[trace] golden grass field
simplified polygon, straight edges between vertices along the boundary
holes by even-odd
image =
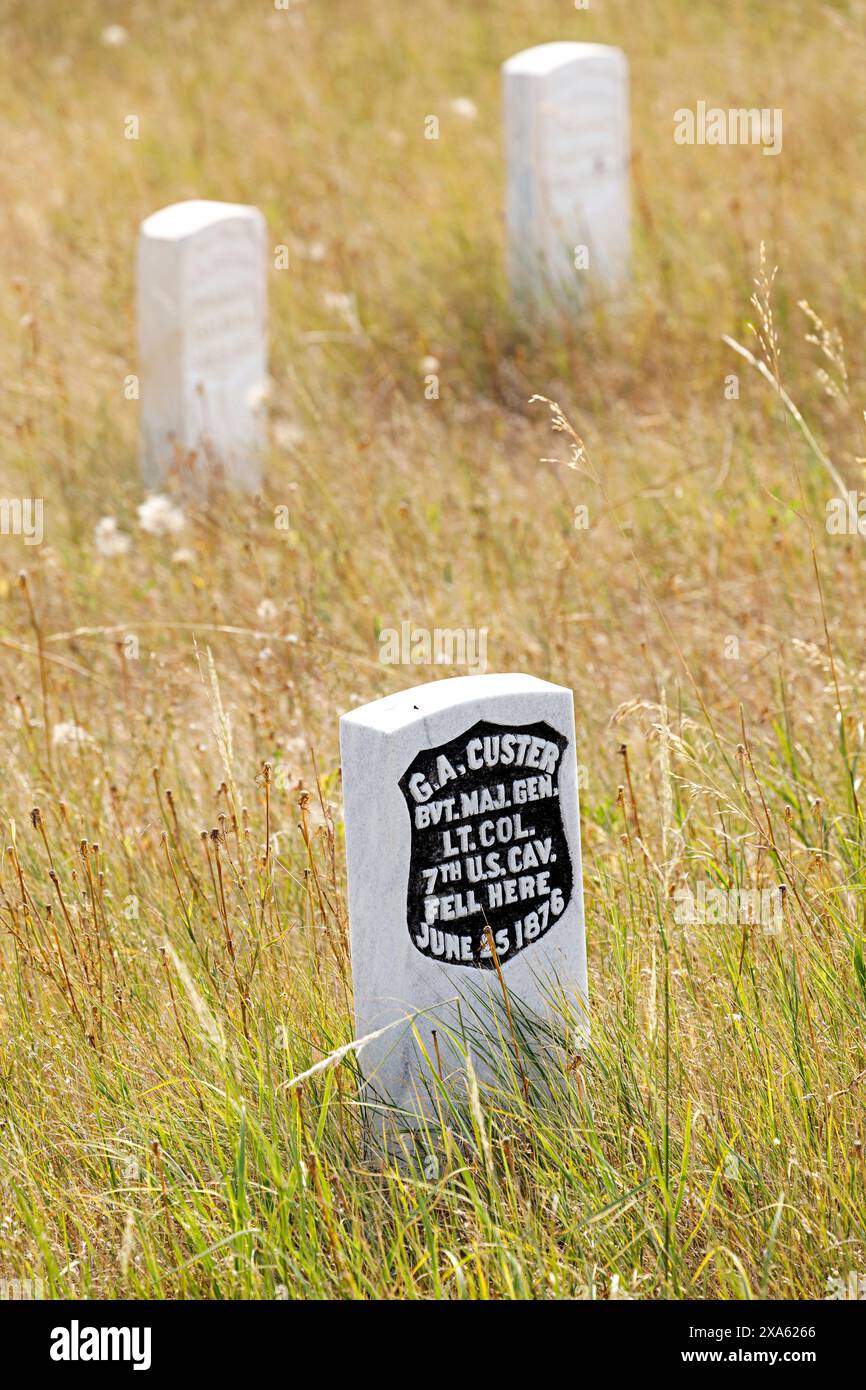
[[[1,495],[44,498],[44,544],[0,535],[0,741],[3,854],[0,923],[0,1279],[39,1279],[57,1297],[818,1298],[866,1270],[863,727],[865,538],[826,532],[831,465],[854,492],[864,481],[866,5],[595,0],[584,13],[563,0],[328,0],[277,11],[267,2],[4,0],[0,5]],[[291,1079],[352,1037],[337,716],[392,689],[460,671],[380,664],[378,632],[407,620],[422,627],[487,627],[489,670],[526,670],[575,690],[593,1038],[537,1103],[525,1097],[506,1056],[501,1088],[444,1095],[441,1124],[413,1162],[371,1162],[361,1143],[357,1061],[350,1055],[296,1088]],[[270,275],[271,447],[261,499],[215,494],[175,535],[151,536],[138,523],[137,405],[123,394],[135,363],[134,256],[138,222],[156,208],[190,196],[256,203],[291,263]],[[632,65],[634,259],[629,295],[571,322],[532,328],[511,314],[505,284],[499,63],[550,37],[619,43]],[[672,113],[696,102],[783,108],[784,151],[676,146]],[[675,922],[672,894],[698,884],[785,892],[780,927]],[[94,528],[109,515],[131,542],[125,554],[100,554]],[[570,469],[570,440],[535,394],[559,403],[587,450]],[[440,400],[423,395],[428,357],[439,359]],[[721,340],[726,333],[766,364],[764,376]],[[109,23],[128,30],[119,47],[100,39]],[[440,115],[440,140],[423,139],[427,114]],[[474,120],[452,110],[460,96],[477,104]],[[139,116],[140,139],[123,138],[127,115]]]

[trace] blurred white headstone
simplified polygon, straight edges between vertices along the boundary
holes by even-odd
[[[628,64],[624,54],[617,47],[557,41],[528,49],[507,60],[502,67],[507,167],[508,278],[516,301],[566,308],[580,297],[589,281],[606,290],[620,289],[627,275],[630,249]]]
[[[430,1070],[407,1022],[394,1022],[425,1011],[413,1021],[427,1055],[438,1062],[446,1073],[461,1069],[460,1045],[453,1042],[463,1026],[485,1029],[496,1050],[495,1020],[508,1038],[494,949],[515,1015],[548,1020],[563,999],[585,1020],[587,990],[573,700],[572,691],[523,674],[465,676],[415,687],[347,713],[340,722],[352,961],[357,1038],[396,1024],[361,1050],[360,1062],[369,1098],[389,1101],[411,1114],[429,1112]],[[484,1075],[484,1048],[471,1047],[475,1066]]]
[[[255,491],[261,481],[261,457],[265,442],[264,403],[267,375],[266,344],[266,257],[264,217],[255,207],[191,199],[165,208],[144,219],[139,234],[137,273],[142,472],[148,486],[158,486],[186,452],[195,451],[194,474],[200,485],[219,474],[233,486]]]

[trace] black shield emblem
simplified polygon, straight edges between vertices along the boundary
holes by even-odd
[[[573,891],[573,868],[560,807],[560,766],[569,741],[544,721],[518,726],[479,721],[463,734],[438,747],[419,751],[399,781],[411,821],[411,849],[407,899],[407,925],[414,947],[425,956],[443,963],[488,969],[508,961],[549,932],[568,907]]]

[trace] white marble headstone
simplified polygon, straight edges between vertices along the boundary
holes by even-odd
[[[620,288],[627,275],[630,247],[628,62],[620,49],[598,44],[554,42],[528,49],[507,60],[502,67],[507,167],[506,213],[509,279],[516,301],[567,306],[581,295],[588,280],[609,291]]]
[[[230,484],[253,491],[260,485],[264,441],[264,399],[267,375],[266,344],[266,257],[264,217],[255,207],[194,199],[166,207],[141,223],[138,247],[137,278],[142,473],[148,486],[158,486],[177,461],[178,452],[195,451],[194,476],[201,484],[219,473]]]
[[[501,1013],[503,995],[487,933],[489,929],[514,1012],[549,1020],[551,999],[567,998],[580,1020],[586,1018],[587,990],[573,697],[571,691],[521,673],[447,678],[378,700],[341,717],[341,747],[356,1034],[359,1038],[424,1009],[414,1024],[430,1059],[435,1058],[434,1029],[444,1073],[461,1068],[460,1049],[449,1044],[449,1030],[459,1034],[458,1000],[463,1002],[463,1019],[482,1017],[508,1031]],[[398,1023],[362,1049],[359,1057],[369,1099],[389,1101],[411,1115],[429,1112],[430,1070],[407,1023]],[[486,1069],[473,1048],[473,1059],[481,1075]]]

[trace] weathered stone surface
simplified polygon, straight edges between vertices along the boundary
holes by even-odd
[[[508,182],[506,208],[509,278],[516,300],[565,309],[582,294],[589,280],[608,290],[618,289],[626,278],[629,258],[629,112],[627,60],[621,50],[603,45],[557,42],[528,49],[507,60],[502,68]]]
[[[586,970],[572,692],[525,674],[463,676],[416,687],[357,709],[340,720],[353,977],[358,1038],[423,1010],[414,1025],[429,1058],[435,1058],[434,1028],[445,1072],[461,1066],[460,1049],[448,1042],[448,1030],[462,1031],[456,1000],[461,1002],[464,1022],[491,1033],[503,996],[488,932],[515,1012],[548,1018],[551,995],[565,996],[581,1015],[586,1002]],[[384,1097],[411,1113],[423,1110],[430,1073],[408,1023],[399,1023],[363,1049],[360,1058],[370,1095]],[[477,1068],[484,1073],[483,1048],[472,1047]]]
[[[171,205],[145,219],[140,228],[137,271],[142,474],[149,487],[158,486],[175,466],[186,472],[183,456],[193,450],[192,480],[202,486],[219,474],[230,484],[254,491],[260,485],[264,441],[264,400],[267,377],[266,346],[266,262],[264,217],[256,207],[195,200]]]

